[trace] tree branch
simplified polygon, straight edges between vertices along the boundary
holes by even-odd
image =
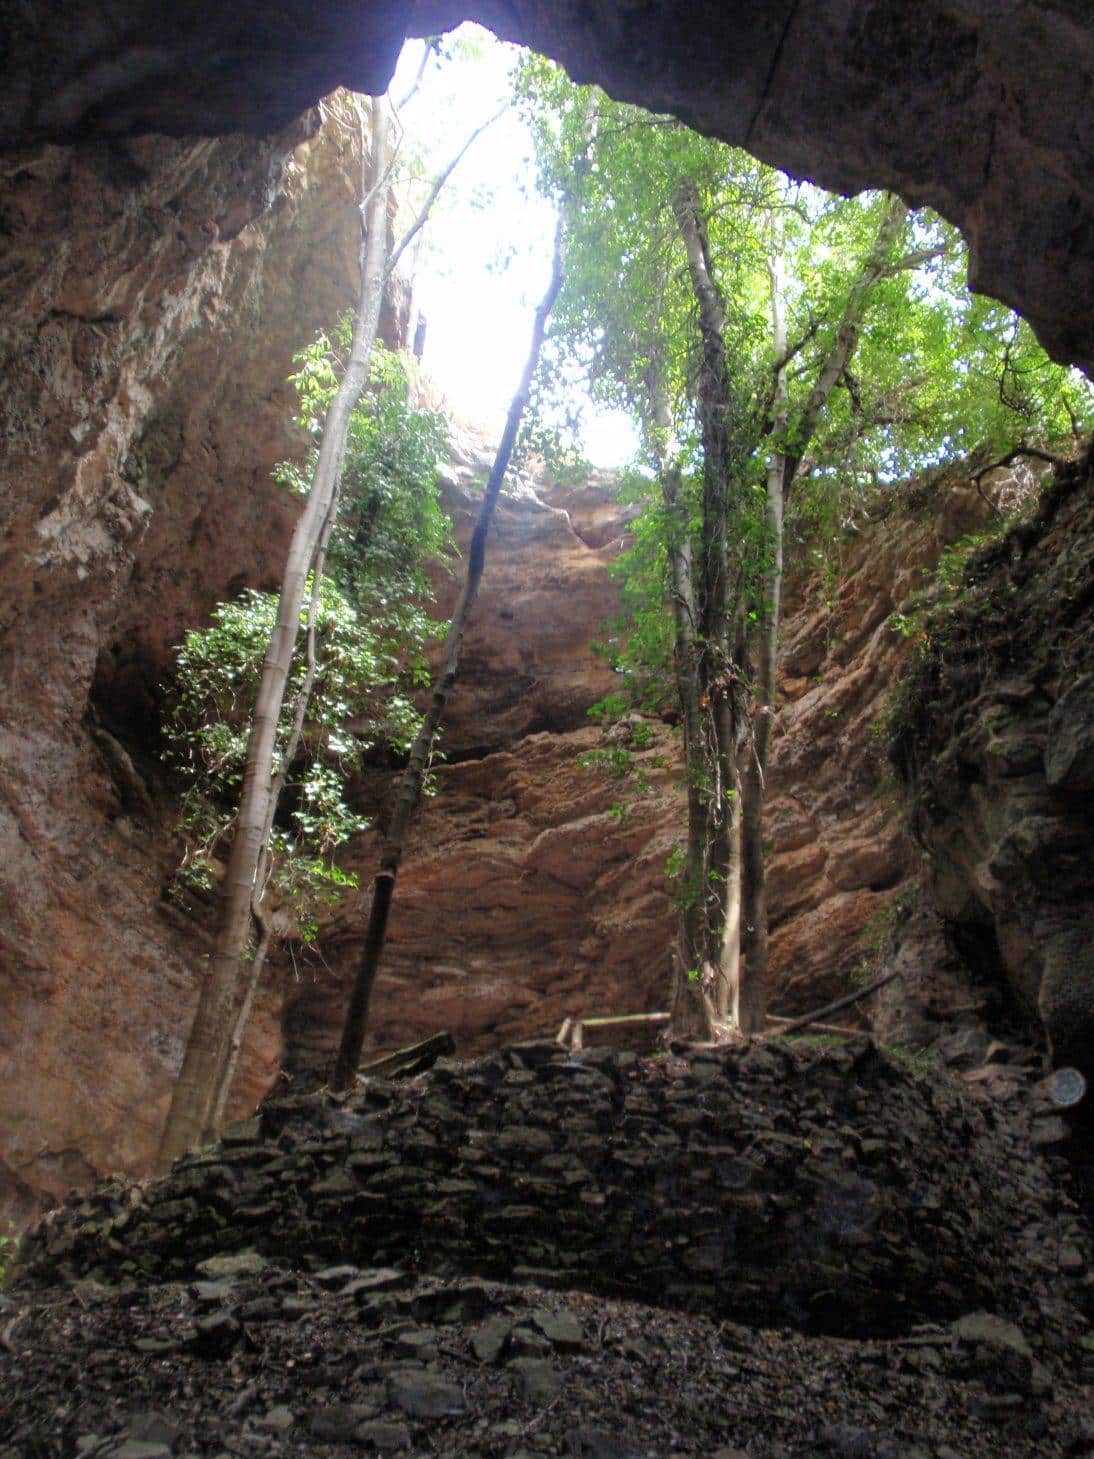
[[[475,141],[509,109],[510,102],[506,101],[496,112],[472,132],[455,155],[436,178],[422,208],[412,224],[392,253],[384,273],[384,283],[390,278],[407,247],[426,222],[439,195],[449,178]]]
[[[1064,458],[1034,447],[1019,445],[1000,458],[977,471],[971,479],[977,493],[985,503],[993,515],[997,518],[1001,515],[996,505],[985,493],[982,486],[983,478],[997,470],[1004,469],[1020,458],[1028,458],[1042,461],[1057,469],[1066,464]]]

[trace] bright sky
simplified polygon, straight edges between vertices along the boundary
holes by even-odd
[[[479,138],[453,174],[427,225],[417,267],[416,285],[421,308],[428,322],[423,367],[459,418],[500,431],[528,353],[533,314],[549,280],[555,219],[551,205],[536,193],[531,139],[514,110],[508,111]],[[519,52],[478,27],[465,24],[453,35],[466,40],[472,54],[440,64],[432,61],[420,90],[404,110],[409,140],[425,153],[428,176],[436,175],[480,122],[493,114],[509,93],[507,75]],[[583,448],[595,465],[620,466],[632,457],[637,446],[630,422],[620,413],[595,411],[589,406]],[[422,42],[408,42],[389,92],[397,101],[411,85],[421,58]]]

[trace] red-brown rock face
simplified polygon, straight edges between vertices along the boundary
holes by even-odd
[[[437,791],[416,822],[400,879],[384,968],[375,991],[371,1046],[388,1048],[448,1027],[462,1053],[557,1029],[565,1016],[651,1011],[666,1006],[673,921],[664,862],[685,831],[676,735],[654,720],[652,745],[638,750],[627,722],[603,732],[583,714],[614,682],[587,642],[617,607],[609,569],[626,529],[603,484],[576,494],[540,486],[503,501],[444,741],[453,762],[436,768]],[[781,665],[785,690],[775,725],[769,779],[770,902],[775,1007],[797,1011],[846,991],[890,899],[916,865],[886,763],[882,732],[888,697],[910,645],[887,621],[925,581],[945,543],[982,523],[988,509],[968,484],[954,478],[936,486],[929,510],[901,508],[847,540],[833,586],[821,575],[796,584],[790,591]],[[324,1071],[336,1039],[348,980],[362,944],[375,842],[366,837],[350,858],[364,890],[345,904],[322,945],[324,967],[310,969],[291,995],[286,1028],[289,1072],[308,1079]],[[582,762],[611,743],[628,746],[650,780],[645,791]],[[462,502],[456,518],[467,536],[470,511]],[[373,806],[385,792],[372,785]]]
[[[268,468],[291,448],[288,375],[292,352],[351,301],[358,228],[353,192],[360,164],[334,133],[310,140],[303,126],[272,141],[176,142],[159,138],[38,151],[8,170],[0,305],[3,321],[0,400],[6,434],[0,626],[0,1201],[16,1209],[109,1169],[145,1170],[180,1054],[205,950],[197,929],[176,926],[158,895],[172,855],[169,810],[153,808],[126,751],[98,722],[121,737],[138,760],[154,741],[155,686],[168,647],[215,602],[269,576],[286,542],[294,507],[268,480]],[[239,1098],[253,1103],[271,1079],[279,1051],[277,1025],[267,1005],[255,1023]]]

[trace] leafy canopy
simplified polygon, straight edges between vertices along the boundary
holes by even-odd
[[[726,401],[736,479],[727,517],[746,615],[770,562],[771,544],[762,509],[766,465],[773,450],[803,457],[788,507],[787,524],[796,532],[832,534],[868,492],[886,491],[915,472],[985,448],[1002,453],[1019,442],[1054,449],[1094,424],[1094,397],[1085,379],[1050,362],[1026,325],[1001,305],[970,294],[964,284],[968,256],[958,233],[929,211],[911,215],[888,272],[874,282],[855,352],[818,420],[809,420],[809,394],[836,338],[851,290],[888,204],[884,195],[834,198],[666,118],[612,101],[598,91],[575,87],[551,62],[531,57],[521,69],[518,87],[536,146],[540,187],[551,196],[571,198],[566,285],[556,311],[551,343],[557,379],[568,383],[580,372],[597,400],[628,410],[639,429],[643,453],[622,489],[641,511],[631,526],[633,544],[618,563],[626,612],[610,647],[619,665],[635,672],[640,696],[672,666],[666,540],[674,526],[655,479],[668,463],[681,470],[693,551],[697,554],[702,467],[697,406],[700,362],[698,314],[673,205],[682,183],[690,186],[705,226],[709,265],[723,310],[733,399]],[[773,418],[772,262],[782,258],[788,346],[786,426],[780,431]]]

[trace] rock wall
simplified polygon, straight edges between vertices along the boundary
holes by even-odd
[[[374,995],[369,1047],[388,1050],[447,1027],[463,1053],[558,1029],[564,1017],[655,1011],[667,1007],[673,915],[665,862],[685,832],[677,734],[656,718],[644,723],[651,742],[641,748],[630,720],[602,731],[585,710],[614,685],[613,675],[588,644],[619,606],[608,568],[623,541],[627,516],[612,500],[607,483],[593,479],[579,490],[541,482],[504,497],[443,738],[449,762],[435,766],[436,793],[422,808],[407,846],[382,971]],[[812,572],[806,555],[788,588],[781,664],[782,688],[773,732],[769,784],[771,958],[775,1009],[797,1013],[846,992],[886,941],[891,905],[919,868],[886,752],[888,700],[912,645],[888,620],[925,588],[945,545],[985,523],[990,507],[959,470],[894,493],[888,515],[844,537],[839,566]],[[321,955],[290,988],[286,1025],[286,1069],[304,1081],[325,1077],[336,1044],[349,981],[362,948],[377,842],[366,836],[347,857],[363,889],[347,898],[321,939]],[[642,791],[587,759],[611,747],[628,749],[648,782]],[[360,787],[361,807],[383,821],[390,780],[375,776]],[[450,498],[459,537],[470,535],[471,504],[454,492]]]
[[[159,894],[172,857],[170,808],[150,799],[141,770],[156,739],[158,684],[169,646],[215,602],[249,583],[268,584],[291,527],[295,507],[268,479],[269,466],[294,449],[287,377],[293,352],[352,301],[359,232],[354,200],[359,164],[353,145],[314,117],[272,139],[106,141],[25,154],[5,168],[4,269],[0,282],[0,406],[4,430],[0,722],[0,1206],[20,1212],[108,1169],[144,1170],[156,1140],[206,950],[200,928],[175,922]],[[239,1097],[252,1105],[271,1079],[280,1049],[277,1017],[267,1001],[250,1037]]]
[[[554,1044],[522,1044],[466,1065],[449,1059],[407,1085],[374,1080],[344,1100],[323,1094],[267,1102],[259,1117],[227,1133],[223,1144],[179,1161],[169,1177],[142,1187],[113,1182],[55,1213],[29,1237],[22,1254],[22,1273],[39,1280],[128,1273],[156,1281],[189,1277],[200,1260],[248,1248],[293,1265],[407,1266],[445,1276],[470,1274],[599,1293],[771,1327],[864,1336],[902,1332],[918,1321],[951,1318],[985,1305],[1034,1331],[1059,1319],[1079,1296],[1082,1258],[1048,1314],[1037,1310],[1031,1296],[1061,1241],[1083,1240],[1067,1203],[1046,1214],[1047,1171],[1020,1146],[1021,1136],[944,1082],[928,1088],[864,1039],[854,1046],[800,1055],[780,1046],[701,1051],[687,1060],[647,1060],[601,1048],[572,1059]],[[383,1321],[375,1280],[365,1276],[355,1292],[366,1323],[371,1303]]]
[[[1031,319],[1051,351],[1089,366],[1094,359],[1092,323],[1075,301],[1094,297],[1094,124],[1089,99],[1094,66],[1094,37],[1085,0],[1020,0],[1002,7],[990,0],[764,0],[700,5],[668,0],[623,5],[614,0],[388,0],[384,3],[299,0],[273,8],[251,3],[226,10],[207,1],[167,10],[152,0],[121,0],[75,13],[63,0],[33,0],[8,9],[5,55],[0,62],[0,146],[156,131],[178,133],[276,130],[340,83],[368,92],[385,87],[403,34],[432,35],[470,17],[559,59],[579,78],[654,109],[674,111],[694,125],[832,189],[893,188],[915,204],[931,204],[963,229],[971,241],[975,287],[1000,296]]]
[[[1020,1011],[1043,1020],[1057,1064],[1075,1064],[1094,1076],[1094,869],[1090,853],[1091,814],[1094,809],[1094,634],[1090,612],[1094,597],[1094,508],[1090,458],[1061,471],[1037,514],[973,560],[958,593],[928,622],[929,650],[900,694],[898,759],[916,794],[916,824],[928,854],[937,907],[983,974],[1006,982]]]

